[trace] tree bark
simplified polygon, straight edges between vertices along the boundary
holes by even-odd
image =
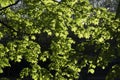
[[[120,18],[120,0],[119,1],[118,6],[117,7],[115,19]]]

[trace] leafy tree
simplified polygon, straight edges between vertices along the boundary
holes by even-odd
[[[115,18],[115,13],[108,12],[105,8],[93,8],[89,3],[89,1],[85,0],[40,0],[42,1],[36,0],[0,0],[0,57],[0,73],[4,73],[2,69],[12,66],[10,62],[19,63],[25,60],[29,66],[23,68],[19,74],[21,79],[28,76],[35,80],[76,80],[82,75],[78,75],[86,65],[88,68],[88,73],[94,73],[96,67],[100,67],[104,69],[109,66],[111,68],[109,73],[105,80],[108,80],[117,77],[118,79],[120,69],[118,63],[110,64],[114,61],[119,60],[120,56],[120,18]],[[114,77],[109,77],[114,74]]]

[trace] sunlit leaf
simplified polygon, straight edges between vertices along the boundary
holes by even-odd
[[[94,74],[95,70],[94,72],[94,69],[89,69],[88,72],[91,72],[89,73]]]

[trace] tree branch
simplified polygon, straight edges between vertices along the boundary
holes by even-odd
[[[0,19],[0,23],[9,29],[14,31],[15,32],[19,32],[17,31],[16,30],[12,28],[13,27],[6,24],[2,21]]]
[[[17,3],[21,0],[17,0],[16,2],[7,6],[0,9],[0,11],[1,11],[10,7],[14,5],[19,4]]]
[[[16,30],[11,26],[7,24],[0,20],[0,23],[3,25],[5,25],[3,26],[9,29],[14,31],[12,32],[15,32],[28,35],[35,35],[39,33],[32,33],[34,34],[23,32],[20,30]]]
[[[115,19],[120,18],[120,0],[119,1],[118,6],[117,7]]]

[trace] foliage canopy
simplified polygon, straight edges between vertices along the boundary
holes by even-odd
[[[115,13],[108,12],[105,8],[93,8],[89,3],[89,1],[85,0],[63,0],[59,1],[51,0],[15,0],[4,0],[0,0],[0,54],[0,73],[3,73],[3,68],[7,67],[7,66],[11,67],[10,61],[19,62],[23,60],[27,61],[30,66],[28,67],[24,67],[19,74],[21,78],[29,76],[33,78],[31,79],[38,80],[71,80],[79,78],[79,74],[84,67],[88,66],[88,72],[94,73],[96,67],[106,68],[109,64],[111,62],[115,60],[120,58],[120,19],[115,17]],[[114,64],[105,80],[109,80],[110,76],[114,74],[113,80],[115,77],[119,77],[120,65]]]

